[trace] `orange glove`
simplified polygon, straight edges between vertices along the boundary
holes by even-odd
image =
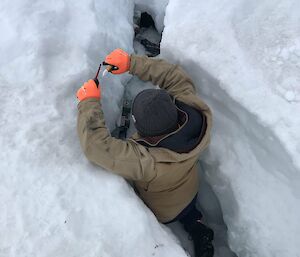
[[[89,81],[84,83],[83,86],[80,87],[76,94],[79,101],[82,101],[91,98],[95,98],[100,99],[101,95],[100,84],[98,87],[96,84],[94,80],[90,79]]]
[[[109,65],[113,66],[113,69],[110,71],[114,74],[119,74],[124,73],[128,71],[130,67],[130,58],[129,54],[121,49],[115,49],[115,50],[108,55],[107,54],[105,61],[102,63],[105,65]]]

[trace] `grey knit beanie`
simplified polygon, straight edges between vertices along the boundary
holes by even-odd
[[[157,136],[166,134],[176,130],[178,122],[177,123],[178,117],[177,109],[170,96],[165,90],[159,89],[146,89],[141,92],[135,97],[132,108],[132,114],[134,117],[135,122],[135,126],[138,132],[143,136]]]

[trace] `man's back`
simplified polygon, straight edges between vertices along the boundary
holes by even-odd
[[[132,55],[129,72],[134,75],[145,81],[151,81],[154,85],[158,85],[169,93],[174,99],[192,107],[202,114],[205,121],[205,130],[202,134],[196,147],[187,153],[179,153],[163,147],[153,147],[143,146],[136,135],[131,139],[124,141],[111,137],[105,125],[104,117],[100,102],[94,99],[89,99],[80,103],[78,107],[79,111],[78,120],[78,132],[82,148],[89,160],[128,179],[133,180],[139,192],[141,197],[156,215],[161,222],[166,222],[173,219],[193,198],[197,192],[198,188],[198,181],[196,167],[197,160],[199,155],[207,146],[210,140],[211,120],[211,112],[208,106],[196,95],[195,88],[192,82],[182,69],[176,65],[169,64],[163,60]]]

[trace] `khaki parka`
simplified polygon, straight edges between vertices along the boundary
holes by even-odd
[[[212,124],[212,115],[209,108],[196,94],[195,88],[192,81],[182,69],[177,65],[172,65],[161,59],[150,58],[143,56],[131,55],[130,74],[138,76],[142,81],[149,81],[165,90],[176,99],[189,105],[199,110],[205,115],[206,121],[206,130],[202,139],[196,147],[191,151],[187,153],[179,153],[160,147],[145,147],[137,142],[138,134],[127,140],[123,140],[112,138],[105,124],[104,114],[101,105],[101,101],[92,98],[83,101],[78,104],[78,119],[77,128],[81,146],[86,156],[91,162],[104,168],[127,179],[132,180],[141,198],[145,203],[154,213],[160,222],[167,222],[173,219],[189,204],[196,194],[198,190],[197,162],[200,154],[208,145],[210,140],[210,132]]]

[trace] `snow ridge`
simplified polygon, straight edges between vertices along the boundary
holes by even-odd
[[[298,38],[296,23],[299,19],[299,4],[294,1],[276,1],[275,5],[269,1],[210,1],[209,3],[194,1],[185,4],[176,0],[169,2],[166,13],[162,44],[162,56],[183,66],[193,79],[199,91],[199,95],[212,107],[214,118],[214,126],[211,145],[206,155],[202,158],[208,180],[219,198],[228,230],[230,246],[238,256],[297,256],[298,252],[300,225],[297,218],[300,214],[299,201],[300,192],[299,137],[300,121],[298,115],[293,115],[299,108],[297,97],[299,78]],[[288,51],[287,58],[280,57],[284,51]],[[280,51],[273,51],[274,47],[280,47]],[[271,64],[272,59],[280,60]],[[175,36],[180,30],[180,37]],[[183,17],[179,21],[176,17]],[[188,16],[183,15],[188,12]]]
[[[76,91],[83,82],[94,76],[99,64],[109,52],[116,48],[120,47],[129,52],[133,51],[132,45],[133,31],[132,21],[134,5],[132,1],[127,0],[107,1],[37,1],[21,0],[7,1],[0,2],[1,21],[0,28],[3,35],[0,39],[0,97],[0,143],[1,147],[0,156],[0,257],[87,256],[125,256],[186,256],[177,241],[158,223],[154,216],[144,205],[125,180],[89,163],[81,151],[76,133],[77,100],[75,96]],[[108,76],[101,80],[105,118],[108,126],[113,128],[120,112],[119,104],[124,90],[123,86],[131,76]]]

